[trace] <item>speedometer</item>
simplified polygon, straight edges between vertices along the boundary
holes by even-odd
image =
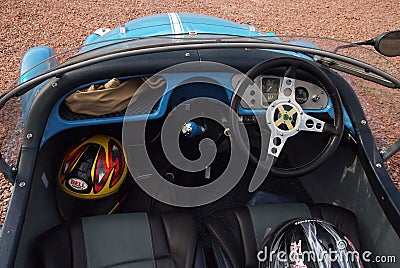
[[[265,77],[263,78],[262,79],[262,92],[268,103],[270,103],[274,101],[278,98],[278,95],[280,83],[280,78],[269,78]]]

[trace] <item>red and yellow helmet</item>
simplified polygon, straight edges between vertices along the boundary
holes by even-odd
[[[111,198],[111,196],[116,196],[124,182],[128,172],[127,166],[123,149],[121,143],[115,138],[105,135],[96,135],[85,140],[78,145],[73,147],[67,152],[59,172],[58,181],[61,190],[58,196],[59,207],[64,208],[69,207],[67,214],[73,214],[73,210],[80,210],[87,204],[92,204],[86,210],[83,215],[94,215],[101,212],[95,206],[100,203],[98,200],[103,200],[99,206],[105,209],[104,213],[109,213],[115,209],[115,205],[120,201],[121,195]],[[105,205],[105,200],[111,200],[110,202],[115,204]],[[67,213],[62,211],[63,216]],[[76,214],[82,215],[81,213]]]
[[[61,214],[66,220],[70,220],[82,217],[106,214],[111,214],[119,207],[128,194],[129,184],[127,177],[129,175],[124,153],[121,143],[115,138],[105,135],[96,135],[85,140],[68,150],[65,156],[58,174],[57,201],[58,207]]]

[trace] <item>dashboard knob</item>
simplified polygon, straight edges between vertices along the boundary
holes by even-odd
[[[319,102],[321,98],[319,95],[314,95],[312,98],[313,102]]]
[[[181,132],[184,136],[189,138],[193,138],[204,133],[205,132],[205,128],[201,126],[200,126],[194,122],[190,121],[190,122],[184,124],[181,130]]]

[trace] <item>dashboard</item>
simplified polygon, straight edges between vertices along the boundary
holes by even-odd
[[[278,99],[278,95],[283,79],[282,77],[270,75],[261,75],[255,79],[253,84],[248,87],[242,97],[241,106],[245,109],[263,109],[267,108],[269,104]],[[305,110],[322,110],[326,108],[328,104],[328,97],[324,89],[313,83],[298,79],[296,79],[295,92],[295,101]],[[241,76],[233,76],[232,83],[233,89],[237,84],[241,77]]]
[[[172,73],[163,73],[160,77],[165,81],[164,86],[157,90],[157,94],[161,97],[155,105],[144,95],[138,98],[131,112],[127,118],[124,110],[120,113],[101,116],[90,116],[73,113],[65,107],[64,101],[67,96],[76,91],[94,84],[101,84],[108,81],[103,79],[91,84],[86,84],[76,88],[72,88],[64,97],[59,99],[50,114],[43,138],[42,143],[61,131],[82,126],[101,125],[113,123],[122,123],[124,120],[135,121],[159,119],[167,115],[169,109],[186,100],[198,97],[206,97],[215,99],[229,105],[233,92],[242,76],[238,73],[226,72],[198,72],[194,73],[190,72]],[[249,86],[242,97],[241,106],[239,110],[239,114],[244,117],[253,115],[261,111],[265,111],[267,106],[278,98],[278,90],[283,79],[283,76],[262,74],[254,79],[254,84]],[[300,76],[296,81],[295,94],[295,98],[305,112],[323,113],[327,113],[332,117],[333,113],[329,98],[324,90],[318,84],[307,81]],[[345,119],[346,125],[351,131],[352,127],[350,121],[345,112]],[[119,78],[126,80],[134,78],[140,78],[143,76],[133,76],[129,77]]]

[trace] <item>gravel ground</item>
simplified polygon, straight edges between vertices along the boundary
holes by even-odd
[[[382,32],[400,28],[400,11],[398,1],[386,0],[345,0],[341,1],[301,0],[251,0],[247,1],[229,0],[198,0],[170,1],[138,0],[134,1],[120,0],[96,1],[38,0],[3,0],[0,4],[0,39],[1,43],[0,56],[0,94],[17,78],[20,61],[25,51],[31,47],[41,45],[47,45],[59,52],[82,44],[85,37],[101,26],[112,28],[139,17],[156,13],[175,12],[191,12],[217,16],[237,22],[251,24],[261,31],[272,31],[280,35],[297,35],[322,36],[354,41],[369,39]],[[392,130],[399,129],[399,93],[391,90],[386,94],[379,94],[383,101],[377,100],[377,96],[372,96],[369,88],[360,92],[362,104],[370,112],[368,121],[377,125],[372,127],[382,145],[400,137]],[[11,193],[11,184],[0,176],[0,227],[2,225]],[[398,164],[400,160],[398,156],[387,163],[394,178],[399,178]],[[0,125],[0,139],[5,138],[6,125]],[[390,102],[384,107],[385,99]],[[393,61],[399,66],[400,60]],[[388,118],[387,114],[395,115]],[[397,98],[397,103],[393,97]]]

